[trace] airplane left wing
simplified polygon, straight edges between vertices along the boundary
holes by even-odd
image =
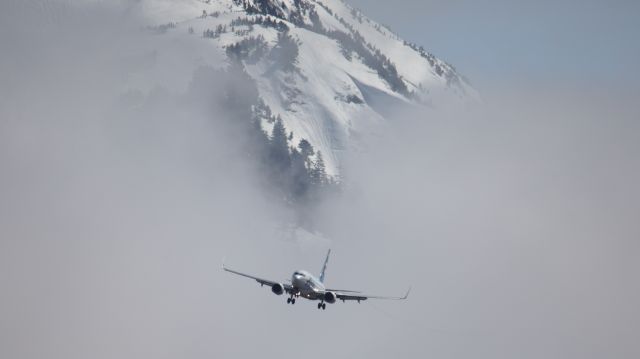
[[[348,294],[345,291],[336,293],[336,298],[344,302],[348,300],[356,301],[360,302],[369,299],[393,300],[403,300],[407,299],[410,292],[411,288],[409,288],[404,296],[400,297],[378,296],[362,294]]]

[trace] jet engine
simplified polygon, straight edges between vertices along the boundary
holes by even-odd
[[[328,303],[335,303],[337,299],[337,297],[335,293],[333,292],[325,292],[324,297],[324,301]]]
[[[278,295],[282,295],[285,291],[285,289],[283,285],[279,283],[276,283],[272,285],[271,289],[274,294]]]

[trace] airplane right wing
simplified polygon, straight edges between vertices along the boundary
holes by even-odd
[[[276,284],[280,284],[287,293],[291,293],[293,290],[293,286],[288,283],[282,283],[258,277],[248,274],[233,270],[226,267],[223,262],[222,269],[227,272],[252,279],[256,281],[262,285],[266,285],[272,287]]]

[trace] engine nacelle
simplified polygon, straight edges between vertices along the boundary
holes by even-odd
[[[324,297],[324,301],[328,303],[335,303],[337,299],[337,297],[335,293],[331,292],[325,292]]]
[[[283,285],[279,283],[275,283],[271,288],[272,292],[277,295],[282,295],[285,291],[285,289]]]

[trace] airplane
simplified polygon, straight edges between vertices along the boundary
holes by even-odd
[[[301,297],[306,299],[319,301],[317,308],[324,310],[326,309],[326,303],[334,304],[337,300],[348,301],[355,301],[359,302],[369,299],[398,300],[407,300],[411,287],[403,297],[397,297],[375,296],[363,294],[357,291],[326,288],[324,284],[325,277],[325,273],[331,250],[328,250],[319,278],[317,278],[307,271],[301,270],[295,271],[292,276],[290,283],[281,283],[240,272],[226,267],[223,259],[222,269],[227,272],[252,279],[256,280],[262,286],[266,285],[270,287],[273,293],[277,295],[288,294],[287,303],[291,304],[295,304],[297,298]]]

